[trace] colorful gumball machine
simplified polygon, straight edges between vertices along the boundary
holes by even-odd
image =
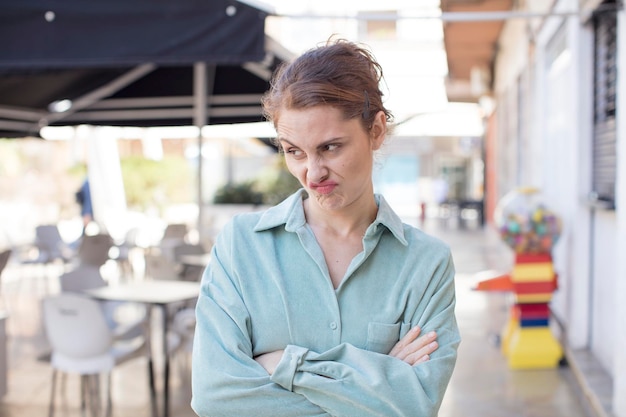
[[[558,366],[563,354],[561,346],[552,333],[549,327],[550,310],[548,305],[557,286],[557,276],[553,267],[551,252],[561,233],[561,223],[559,217],[547,208],[541,200],[539,191],[534,188],[520,188],[504,196],[496,207],[494,218],[502,240],[514,251],[515,259],[512,271],[508,274],[484,280],[478,283],[476,289],[486,291],[511,291],[514,296],[514,303],[510,310],[509,318],[501,339],[502,352],[507,357],[509,368],[518,369],[552,368]]]

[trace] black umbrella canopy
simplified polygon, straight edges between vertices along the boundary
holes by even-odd
[[[47,125],[169,126],[198,124],[199,105],[204,113],[205,124],[262,121],[260,97],[268,89],[271,74],[280,63],[291,58],[290,53],[264,34],[264,24],[268,12],[241,2],[229,0],[58,0],[21,0],[0,5],[0,92],[0,136],[17,137],[38,134],[40,128]]]

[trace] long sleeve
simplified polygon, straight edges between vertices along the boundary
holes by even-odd
[[[194,340],[192,376],[192,407],[199,416],[266,416],[279,417],[302,416],[396,416],[429,417],[436,415],[452,372],[460,339],[455,318],[454,268],[448,246],[418,230],[404,225],[381,199],[379,215],[364,237],[364,249],[352,261],[340,286],[333,288],[321,249],[306,224],[300,196],[296,194],[292,199],[261,214],[248,213],[237,216],[220,232],[212,251],[211,262],[204,274],[196,311],[197,322]],[[436,330],[439,347],[427,362],[412,366],[387,354],[410,328],[417,325],[425,332]],[[272,377],[253,357],[278,350],[285,351]]]
[[[197,322],[194,340],[192,380],[192,408],[200,417],[219,416],[255,417],[323,416],[327,415],[323,410],[309,401],[302,395],[286,390],[271,381],[266,371],[253,358],[251,338],[249,331],[250,321],[248,311],[241,298],[239,293],[228,272],[228,251],[224,251],[225,259],[221,258],[222,252],[213,249],[211,265],[205,272],[196,311]]]
[[[460,341],[454,313],[454,270],[449,257],[448,262],[438,270],[440,275],[432,278],[441,284],[430,298],[427,306],[420,317],[414,317],[412,325],[418,324],[424,328],[437,330],[439,347],[427,362],[412,366],[390,356],[357,348],[349,344],[343,344],[319,354],[303,347],[289,346],[271,379],[286,389],[303,395],[313,403],[318,405],[332,415],[361,417],[374,416],[402,416],[423,417],[436,416],[455,364],[457,347]]]

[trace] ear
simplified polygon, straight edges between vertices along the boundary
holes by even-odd
[[[382,145],[386,136],[387,130],[387,122],[385,113],[383,111],[379,111],[374,118],[370,132],[372,147],[373,150],[378,150]]]

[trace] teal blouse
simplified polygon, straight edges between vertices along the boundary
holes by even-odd
[[[272,417],[305,416],[408,416],[417,417],[436,416],[455,364],[460,337],[454,313],[455,302],[454,267],[448,246],[439,240],[403,223],[381,196],[375,195],[379,207],[376,220],[369,226],[363,239],[363,251],[353,259],[340,286],[333,288],[321,249],[305,220],[302,202],[304,192],[300,190],[280,204],[265,211],[237,215],[222,230],[212,250],[211,262],[204,273],[196,311],[197,323],[195,332],[192,365],[192,408],[200,416]],[[439,347],[427,362],[413,366],[387,355],[397,341],[417,324],[424,332],[437,331]],[[253,358],[258,355],[281,349],[286,350],[272,377]]]

